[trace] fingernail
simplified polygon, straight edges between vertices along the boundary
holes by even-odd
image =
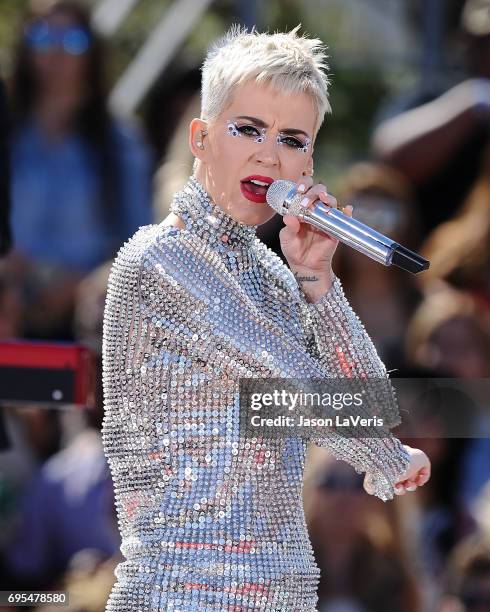
[[[306,188],[304,184],[300,184],[298,188],[299,193],[300,192],[304,192]]]
[[[305,207],[307,207],[309,203],[309,198],[306,197],[302,199],[300,203],[300,206]]]

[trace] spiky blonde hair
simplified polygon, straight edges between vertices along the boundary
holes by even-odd
[[[201,118],[205,120],[215,119],[226,107],[230,101],[236,87],[243,82],[254,80],[259,83],[266,83],[281,91],[286,91],[291,93],[304,92],[311,95],[317,112],[315,135],[320,127],[327,112],[332,112],[328,97],[328,87],[330,83],[327,73],[328,69],[326,47],[321,40],[297,35],[301,25],[286,33],[259,33],[254,28],[250,31],[235,24],[223,37],[213,44],[208,52],[202,67],[201,110]]]

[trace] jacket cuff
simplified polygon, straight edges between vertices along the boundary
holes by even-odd
[[[394,496],[394,486],[399,481],[402,474],[406,472],[410,462],[410,454],[398,438],[393,436],[388,439],[389,443],[380,450],[380,463],[373,469],[367,470],[374,491],[374,495],[384,501],[392,500]]]

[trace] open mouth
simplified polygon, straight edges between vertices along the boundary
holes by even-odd
[[[249,200],[255,202],[262,203],[266,202],[266,196],[268,188],[273,181],[271,177],[257,175],[253,175],[245,178],[240,181],[242,194]]]

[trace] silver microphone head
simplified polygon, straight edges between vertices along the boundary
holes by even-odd
[[[274,210],[281,215],[285,215],[288,214],[296,216],[302,216],[304,213],[304,209],[299,205],[303,195],[297,192],[297,186],[294,181],[286,180],[277,180],[270,185],[267,191],[266,198],[269,205]]]

